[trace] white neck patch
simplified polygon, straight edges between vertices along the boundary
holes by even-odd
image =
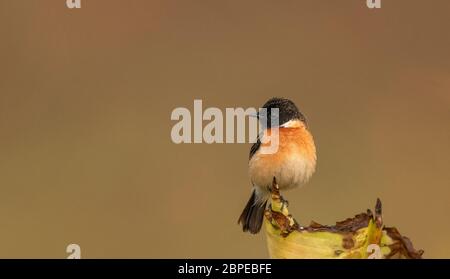
[[[301,121],[299,120],[289,120],[289,121],[281,125],[280,126],[280,127],[285,128],[297,128],[301,126]]]

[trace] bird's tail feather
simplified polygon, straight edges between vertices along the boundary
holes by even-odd
[[[259,232],[262,226],[264,214],[267,202],[259,203],[256,198],[256,191],[254,190],[247,204],[239,218],[238,223],[242,224],[243,230],[244,232],[248,231],[253,234],[255,234]]]

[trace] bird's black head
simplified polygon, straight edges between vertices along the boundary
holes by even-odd
[[[271,126],[271,119],[276,119],[277,115],[272,115],[272,109],[276,108],[278,109],[278,122],[280,126],[292,120],[298,120],[302,122],[306,125],[306,120],[305,116],[301,113],[297,107],[291,100],[284,98],[279,98],[275,97],[268,100],[262,107],[267,110],[267,117],[264,117],[260,111],[259,117],[262,122],[266,118],[267,127],[270,128]]]

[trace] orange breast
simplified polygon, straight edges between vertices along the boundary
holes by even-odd
[[[316,150],[313,138],[310,132],[303,125],[299,127],[287,128],[279,128],[279,145],[278,152],[271,154],[263,154],[257,151],[249,162],[249,172],[251,180],[257,186],[264,187],[270,187],[273,177],[276,177],[279,185],[281,189],[286,189],[298,186],[306,182],[314,172],[316,163]],[[262,146],[269,146],[270,142],[262,144]]]

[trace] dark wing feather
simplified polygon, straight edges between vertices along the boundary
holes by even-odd
[[[260,147],[261,143],[259,139],[260,138],[258,138],[256,143],[253,144],[250,150],[249,159],[249,161]]]

